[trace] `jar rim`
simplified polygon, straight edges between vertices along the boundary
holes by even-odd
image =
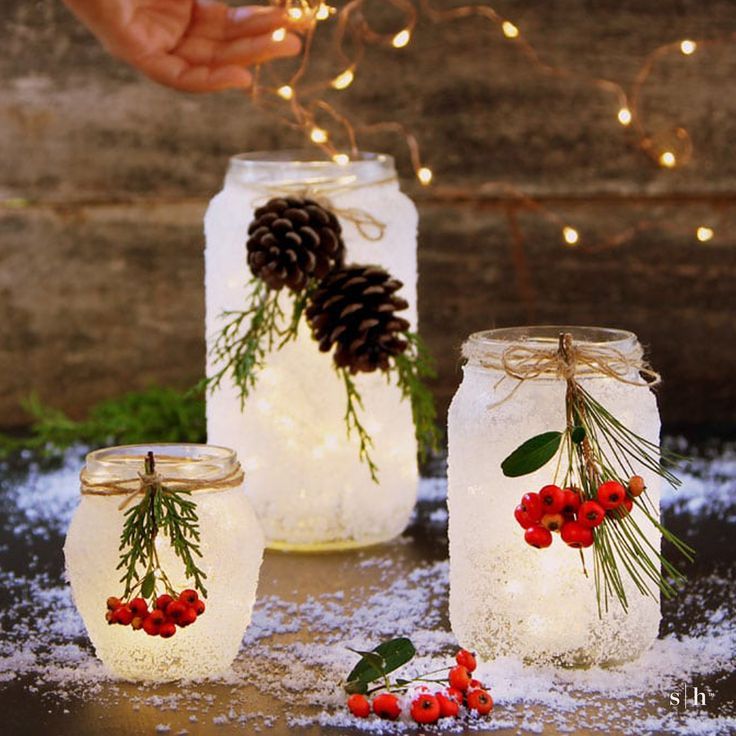
[[[596,346],[624,352],[634,349],[638,346],[638,339],[635,333],[623,329],[603,327],[574,325],[529,325],[489,329],[472,333],[467,340],[479,347],[491,349],[504,347],[510,343],[520,342],[544,345],[557,343],[561,333],[571,333],[574,342]]]
[[[195,443],[157,442],[148,444],[141,443],[137,444],[119,445],[95,450],[88,453],[85,459],[87,472],[93,475],[115,473],[120,473],[126,470],[137,473],[142,468],[146,454],[150,451],[154,453],[157,466],[163,474],[176,473],[176,466],[185,466],[198,476],[204,475],[210,468],[213,473],[234,467],[237,463],[236,451],[223,446]]]
[[[340,181],[353,184],[368,184],[396,180],[395,160],[390,154],[360,151],[346,163],[339,163],[320,151],[305,149],[284,149],[286,150],[244,152],[230,157],[226,180],[242,184],[292,184],[319,185],[327,182]]]

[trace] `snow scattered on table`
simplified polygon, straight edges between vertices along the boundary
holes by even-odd
[[[29,563],[18,570],[4,564],[8,551],[0,550],[0,587],[7,602],[0,610],[0,688],[16,682],[62,712],[92,701],[117,708],[146,709],[160,714],[155,733],[187,733],[181,726],[206,721],[221,727],[260,732],[282,721],[292,729],[314,726],[349,727],[371,733],[393,734],[417,730],[410,723],[355,719],[346,711],[339,681],[358,659],[348,648],[366,649],[392,636],[409,635],[420,655],[402,670],[402,676],[413,676],[449,665],[457,645],[447,623],[448,561],[440,558],[416,564],[407,551],[415,542],[408,535],[392,549],[383,546],[365,550],[351,557],[352,588],[305,595],[297,577],[278,594],[260,595],[240,653],[230,673],[214,684],[189,683],[187,688],[114,682],[94,655],[66,585],[57,573],[61,566],[39,562],[34,551],[37,542],[61,549],[62,537],[78,499],[79,450],[50,473],[31,464],[20,484],[0,483],[3,523],[18,547],[28,551]],[[736,649],[736,590],[732,571],[717,571],[691,582],[680,599],[665,607],[667,634],[640,660],[614,669],[566,670],[532,667],[507,658],[480,664],[476,676],[489,686],[497,707],[491,718],[441,722],[441,732],[474,730],[540,733],[549,729],[624,733],[723,734],[736,732],[736,708],[718,700],[718,683],[732,672]],[[735,521],[736,453],[729,448],[716,457],[689,462],[681,490],[665,494],[663,506],[672,514],[694,517],[720,512]],[[421,482],[422,512],[418,515],[434,527],[446,525],[445,479],[433,478]],[[668,695],[687,686],[705,689],[711,708],[671,707]],[[260,705],[246,709],[242,694],[247,691]],[[364,572],[372,582],[364,586],[360,582]],[[268,557],[262,574],[271,575]],[[697,622],[684,631],[684,620]]]

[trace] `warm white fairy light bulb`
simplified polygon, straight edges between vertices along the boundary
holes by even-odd
[[[354,80],[354,72],[352,68],[348,68],[333,79],[331,83],[332,87],[338,90],[342,90],[351,85]]]
[[[684,39],[680,44],[680,50],[683,55],[691,55],[695,52],[697,48],[697,44],[693,41],[688,39]]]
[[[327,20],[334,11],[335,10],[328,5],[323,3],[322,2],[316,11],[314,16],[316,20],[321,21]]]
[[[286,29],[282,27],[273,31],[271,37],[274,42],[281,42],[285,40],[286,36]]]
[[[289,85],[283,85],[277,89],[277,94],[281,97],[286,100],[292,100],[294,92],[292,87]]]
[[[421,184],[425,186],[429,185],[431,183],[433,176],[433,172],[427,167],[420,167],[417,172],[417,177]]]
[[[659,161],[660,165],[666,168],[675,168],[677,161],[675,154],[671,151],[663,151],[659,157]]]
[[[617,117],[619,123],[624,126],[628,126],[632,121],[632,114],[630,109],[626,107],[622,107],[618,112]]]
[[[714,230],[707,226],[699,226],[696,231],[696,236],[699,242],[704,243],[709,241],[713,239],[714,235]]]
[[[579,235],[578,231],[574,228],[570,226],[565,226],[562,230],[563,240],[569,245],[576,245],[579,241]]]
[[[317,127],[313,127],[310,132],[310,139],[315,143],[321,144],[322,143],[326,143],[328,139],[328,133],[324,129]]]
[[[514,39],[518,37],[520,33],[518,27],[511,22],[507,20],[501,24],[502,31],[505,37],[510,39]]]
[[[402,48],[406,46],[409,42],[411,38],[411,32],[407,29],[403,29],[394,36],[391,42],[395,48]]]
[[[293,7],[288,9],[287,13],[290,19],[295,20],[301,20],[304,14],[304,12],[301,8],[297,7]]]
[[[347,165],[350,161],[350,157],[344,153],[339,153],[334,155],[333,156],[333,161],[337,164],[343,166]]]

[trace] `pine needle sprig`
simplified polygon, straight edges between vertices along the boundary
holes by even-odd
[[[394,357],[397,384],[401,392],[402,398],[410,401],[419,451],[421,460],[425,460],[430,451],[439,450],[440,436],[436,421],[436,409],[433,395],[424,382],[437,376],[434,362],[425,344],[417,333],[406,332],[405,337],[409,345],[405,352]]]
[[[348,369],[343,367],[336,369],[344,384],[346,395],[346,409],[344,417],[349,438],[354,433],[358,436],[359,448],[359,459],[367,465],[372,481],[378,484],[378,467],[372,458],[373,440],[361,421],[359,411],[364,410],[362,398]]]
[[[194,588],[206,597],[207,593],[204,583],[207,574],[197,565],[195,558],[201,558],[199,522],[195,502],[185,496],[192,496],[189,490],[170,490],[155,479],[146,484],[140,501],[126,511],[119,547],[121,555],[117,569],[124,570],[120,581],[125,587],[123,596],[127,599],[138,590],[143,598],[155,597],[159,580],[168,594],[173,595],[177,593],[161,565],[156,544],[159,533],[166,534],[175,554],[184,564],[186,578],[192,580]],[[154,478],[155,464],[153,453],[149,452],[145,461],[145,476]]]

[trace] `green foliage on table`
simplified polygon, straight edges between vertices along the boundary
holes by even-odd
[[[87,417],[79,421],[71,419],[65,412],[45,404],[34,394],[22,404],[33,420],[29,434],[19,437],[0,434],[0,457],[21,449],[31,449],[47,454],[58,454],[72,445],[79,443],[93,448],[117,444],[133,444],[151,442],[204,442],[206,437],[205,406],[202,393],[193,390],[182,392],[171,388],[151,387],[145,390],[129,392],[118,397],[105,400],[93,406],[89,411]]]

